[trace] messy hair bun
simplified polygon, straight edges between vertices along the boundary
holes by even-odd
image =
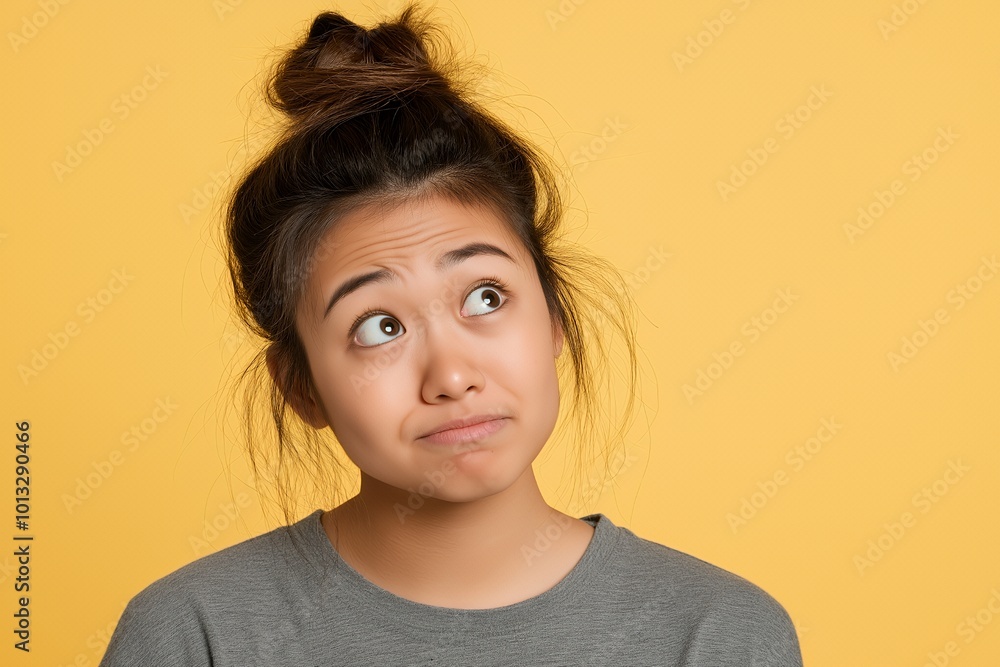
[[[314,19],[307,38],[280,63],[273,77],[268,93],[268,103],[301,123],[313,118],[335,116],[347,113],[359,107],[368,107],[390,97],[421,89],[430,94],[445,94],[449,92],[448,80],[433,69],[426,41],[434,27],[422,22],[411,6],[395,23],[380,25],[370,30],[356,24],[339,14],[324,12]]]
[[[632,301],[621,277],[611,264],[559,237],[564,206],[551,161],[475,100],[472,93],[482,72],[470,61],[460,61],[439,28],[411,3],[397,18],[367,29],[336,13],[322,12],[313,21],[307,35],[278,61],[266,86],[265,99],[287,117],[275,145],[244,174],[227,202],[225,233],[236,310],[249,329],[267,343],[239,379],[246,382],[246,442],[257,480],[273,481],[287,522],[294,520],[296,502],[313,503],[296,489],[301,477],[311,477],[324,502],[338,502],[346,488],[339,473],[348,473],[321,431],[309,427],[289,409],[289,397],[309,395],[314,383],[294,318],[307,279],[329,231],[344,214],[361,206],[395,204],[416,196],[435,194],[463,203],[492,206],[533,259],[552,319],[563,327],[565,353],[556,360],[562,382],[566,364],[572,365],[571,425],[578,430],[574,441],[581,467],[593,465],[592,446],[608,442],[598,423],[603,404],[616,404],[612,397],[596,395],[595,372],[608,377],[607,349],[602,340],[614,328],[627,346],[629,397],[616,436],[623,436],[635,404],[636,360]],[[254,406],[259,387],[269,387],[267,401],[277,437],[276,449],[255,432]],[[273,384],[265,367],[268,355],[288,371]],[[605,469],[611,453],[605,450]]]

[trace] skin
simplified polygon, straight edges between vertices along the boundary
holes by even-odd
[[[593,527],[546,504],[531,466],[551,434],[558,416],[559,391],[555,362],[563,347],[563,332],[550,315],[531,256],[492,209],[434,196],[411,200],[391,210],[360,208],[343,217],[329,232],[311,264],[295,323],[306,351],[314,387],[307,395],[287,397],[295,410],[314,428],[330,427],[348,456],[362,471],[359,494],[323,515],[322,524],[334,548],[351,567],[375,584],[410,601],[453,608],[478,609],[505,606],[539,595],[561,581],[581,558],[593,535]],[[481,414],[502,417],[499,431],[459,444],[436,444],[422,437],[446,421]],[[366,284],[327,309],[332,293],[349,278],[382,268],[395,272],[399,281]],[[493,244],[511,256],[475,255],[441,270],[433,263],[441,254],[476,241]],[[377,309],[351,335],[351,326],[367,309]],[[269,370],[277,379],[283,371],[275,357],[268,357]],[[478,283],[492,276],[502,279],[508,289]],[[539,534],[557,537],[539,543]]]

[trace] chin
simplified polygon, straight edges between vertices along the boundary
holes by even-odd
[[[420,484],[423,488],[413,487],[415,492],[429,498],[452,503],[469,503],[501,493],[513,487],[523,475],[525,470],[507,469],[499,465],[497,460],[492,459],[481,468],[475,468],[457,463],[452,466],[450,474],[443,475],[443,482],[431,489],[431,484],[426,480]],[[411,500],[416,494],[410,493]]]

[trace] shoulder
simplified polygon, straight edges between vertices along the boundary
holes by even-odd
[[[210,653],[212,628],[230,627],[234,620],[233,616],[249,608],[260,609],[262,601],[277,603],[296,594],[305,578],[301,574],[308,565],[303,558],[309,543],[301,543],[302,551],[297,550],[292,538],[304,522],[291,526],[283,526],[197,559],[149,583],[130,599],[119,620],[101,665],[129,665],[134,655],[146,660],[163,659],[162,665],[201,665]]]
[[[616,526],[617,547],[609,565],[621,571],[619,584],[653,611],[658,611],[682,636],[677,639],[686,643],[689,651],[720,659],[738,655],[749,664],[774,665],[801,665],[800,649],[794,625],[788,612],[779,601],[760,586],[744,577],[685,552],[639,536],[627,528]]]
[[[656,587],[661,593],[682,595],[693,608],[705,608],[719,606],[741,609],[751,608],[778,615],[788,615],[781,604],[761,587],[744,577],[688,553],[639,536],[627,529],[622,528],[621,555],[636,571],[650,574],[646,581]]]
[[[297,552],[292,538],[295,530],[302,527],[301,521],[297,526],[282,526],[201,557],[155,580],[135,596],[134,600],[139,605],[163,598],[177,604],[184,598],[210,604],[216,595],[224,595],[229,604],[239,592],[264,587],[278,586],[297,568],[302,568],[302,555]]]

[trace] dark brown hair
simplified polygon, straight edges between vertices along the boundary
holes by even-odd
[[[485,204],[497,211],[533,258],[551,316],[562,326],[568,351],[556,360],[562,387],[567,362],[572,366],[572,414],[580,468],[594,465],[593,446],[609,442],[599,427],[603,401],[615,401],[597,394],[595,375],[610,376],[605,340],[611,328],[619,332],[626,343],[627,400],[616,436],[622,437],[635,407],[636,365],[632,300],[614,266],[560,237],[564,203],[551,161],[475,100],[476,78],[471,62],[460,63],[442,32],[412,3],[395,19],[367,29],[336,13],[323,12],[313,20],[307,36],[281,59],[269,76],[265,98],[287,118],[273,147],[247,170],[227,201],[225,239],[237,314],[265,344],[238,380],[246,383],[244,424],[247,446],[256,480],[275,485],[286,522],[292,522],[303,497],[297,484],[304,477],[311,477],[324,503],[344,501],[343,472],[348,472],[325,433],[307,425],[290,410],[289,396],[308,394],[313,384],[304,348],[295,326],[295,314],[310,270],[322,250],[321,241],[344,213],[361,206],[392,206],[409,198],[439,195],[467,204]],[[277,442],[269,444],[253,415],[262,386]],[[279,383],[266,375],[266,355],[270,353],[289,371]],[[605,447],[605,472],[611,452]]]

